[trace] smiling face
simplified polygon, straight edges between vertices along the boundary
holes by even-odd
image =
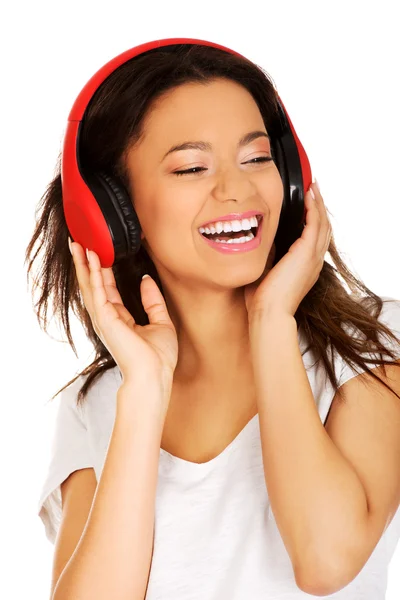
[[[255,280],[262,274],[277,230],[283,199],[283,185],[278,169],[273,161],[264,161],[272,155],[269,139],[263,134],[247,136],[254,131],[267,133],[260,111],[251,94],[237,83],[227,79],[217,79],[206,84],[186,83],[168,92],[156,101],[145,120],[143,139],[127,153],[126,160],[130,183],[130,194],[142,228],[142,243],[153,261],[163,282],[167,280],[185,282],[192,286],[207,285],[214,287],[236,288]],[[256,211],[264,215],[261,242],[254,250],[224,254],[210,246],[197,229],[206,223],[217,220],[230,213],[243,213],[248,211]],[[187,142],[202,142],[199,148],[189,147],[168,151]],[[176,174],[184,170],[190,170],[184,174]]]

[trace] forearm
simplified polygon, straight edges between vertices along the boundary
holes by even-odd
[[[53,600],[144,600],[151,562],[154,528],[155,499],[158,474],[158,466],[163,424],[158,414],[158,398],[153,398],[158,392],[144,389],[122,388],[118,390],[116,417],[103,469],[93,501],[87,524],[75,551],[61,575],[54,592]]]
[[[298,345],[296,321],[291,316],[262,317],[251,325],[252,353],[259,417],[265,479],[272,509],[285,546],[290,556],[295,572],[300,576],[318,571],[334,578],[336,570],[340,579],[347,556],[352,556],[353,549],[367,527],[368,513],[366,495],[357,474],[332,441],[321,422]]]

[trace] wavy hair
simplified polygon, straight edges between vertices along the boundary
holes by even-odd
[[[126,152],[142,138],[144,119],[158,98],[167,91],[189,82],[207,83],[218,78],[227,78],[240,84],[250,92],[257,104],[268,132],[273,137],[278,118],[277,99],[272,79],[262,68],[246,59],[213,47],[195,44],[178,44],[151,50],[133,58],[116,69],[97,89],[86,110],[80,141],[82,164],[92,170],[104,171],[119,179],[129,189]],[[333,357],[334,350],[351,366],[357,365],[400,397],[368,368],[366,362],[380,365],[386,376],[385,365],[396,364],[396,354],[378,338],[385,337],[400,346],[400,340],[378,319],[384,302],[348,269],[338,252],[332,235],[328,251],[333,264],[324,261],[318,280],[299,305],[295,318],[309,345],[304,352],[311,347],[317,360],[322,360],[331,384],[340,399],[344,400],[329,354]],[[34,308],[40,326],[47,334],[49,302],[73,350],[77,354],[70,330],[69,309],[75,314],[95,350],[94,360],[55,394],[52,399],[81,376],[87,377],[77,396],[77,404],[83,402],[89,389],[101,374],[117,365],[115,360],[96,334],[80,293],[73,261],[68,246],[68,231],[63,210],[60,168],[62,158],[60,153],[52,181],[48,185],[35,210],[35,229],[26,249],[27,279],[32,276],[32,299],[39,288],[39,296]],[[142,245],[136,255],[120,261],[112,267],[118,289],[124,304],[139,325],[149,324],[140,296],[140,282],[143,274],[150,273],[163,293],[162,285],[154,264]],[[285,254],[294,241],[278,226],[275,240],[276,252],[274,264]],[[364,358],[362,354],[380,353],[380,358]],[[382,358],[382,353],[392,357],[392,361]],[[36,263],[36,279],[31,273]],[[352,336],[357,329],[362,335]]]

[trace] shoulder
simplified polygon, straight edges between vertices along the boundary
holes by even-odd
[[[324,424],[328,416],[335,393],[324,364],[322,360],[318,361],[312,348],[306,343],[305,339],[301,338],[300,348],[303,352],[308,346],[308,351],[302,355],[304,364],[321,420]],[[381,311],[377,318],[379,322],[384,324],[399,340],[397,344],[386,336],[379,335],[379,339],[386,347],[391,349],[396,356],[400,357],[400,300],[386,296],[380,296],[383,302]],[[364,372],[362,368],[357,365],[350,365],[334,347],[327,349],[327,355],[338,382],[338,388],[351,379]],[[341,326],[352,338],[362,338],[362,332],[346,323]],[[364,353],[359,355],[364,359],[369,358],[373,360],[380,355]],[[374,369],[374,362],[368,364],[369,369]],[[382,357],[391,360],[385,353]]]
[[[379,315],[378,319],[386,324],[396,335],[400,335],[400,300],[390,297],[382,297],[383,303],[381,314]]]
[[[91,384],[82,401],[78,403],[78,395],[80,390],[88,379],[88,375],[80,375],[67,387],[59,394],[59,407],[58,411],[64,413],[69,411],[73,413],[84,422],[89,418],[94,411],[100,411],[109,409],[113,407],[117,391],[121,384],[121,377],[118,367],[114,367],[100,374]]]
[[[381,296],[382,303],[382,307],[377,319],[380,323],[386,326],[397,338],[397,344],[393,339],[386,335],[379,333],[378,337],[380,341],[385,347],[390,349],[394,353],[397,358],[400,357],[400,300],[387,296]],[[338,375],[339,379],[339,387],[352,378],[364,372],[362,368],[357,365],[349,365],[340,355],[336,354],[335,359],[340,367]],[[354,328],[350,331],[348,327],[343,327],[353,338],[362,339],[362,333]],[[363,359],[371,359],[380,358],[379,354],[370,352],[368,353],[359,353]],[[382,355],[382,359],[392,360],[390,356],[386,353]],[[372,363],[368,363],[368,367],[372,369],[375,365]]]

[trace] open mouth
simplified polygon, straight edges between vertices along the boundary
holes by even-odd
[[[212,233],[208,233],[205,231],[200,232],[203,236],[212,241],[222,243],[245,243],[255,238],[257,234],[258,229],[263,217],[262,215],[256,215],[257,225],[252,226],[250,229],[241,229],[240,231],[236,231],[226,232],[224,231]]]

